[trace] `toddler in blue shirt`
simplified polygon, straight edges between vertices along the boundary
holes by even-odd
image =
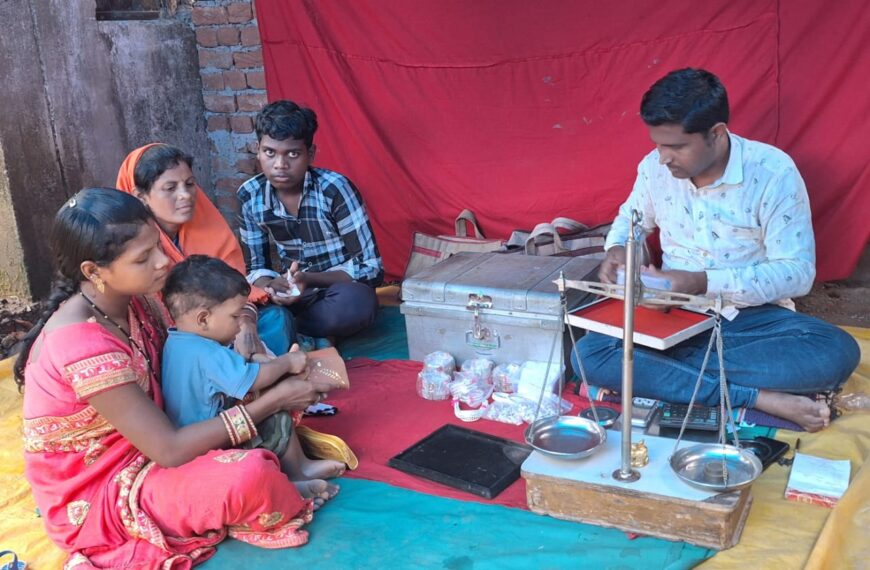
[[[256,362],[248,361],[228,346],[239,332],[239,318],[244,312],[250,287],[244,276],[221,260],[203,255],[192,255],[172,268],[163,290],[164,301],[177,326],[170,331],[163,350],[162,367],[162,385],[166,413],[178,427],[212,418],[245,398],[255,397],[257,392],[268,388],[288,375],[299,378],[307,375],[307,356],[295,346],[287,353],[277,357],[255,356]],[[283,472],[297,484],[303,496],[315,498],[315,506],[332,497],[338,490],[337,486],[326,483],[323,479],[340,476],[346,466],[338,461],[309,459],[303,452],[295,432],[291,415],[285,410],[271,416],[257,425],[258,435],[243,446],[268,449],[278,456]],[[315,386],[318,401],[324,397],[330,385]],[[300,409],[304,409],[309,402],[300,402]]]

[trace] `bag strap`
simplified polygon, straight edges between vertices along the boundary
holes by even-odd
[[[562,241],[557,229],[552,223],[542,223],[535,226],[526,239],[524,248],[527,255],[535,255],[537,251],[537,246],[535,242],[537,237],[544,235],[552,236],[556,251],[563,251]]]
[[[528,236],[524,244],[525,254],[530,255],[536,255],[539,248],[536,240],[540,235],[552,236],[553,242],[552,247],[556,253],[570,251],[576,248],[566,245],[566,239],[569,244],[578,240],[588,241],[591,245],[596,238],[605,237],[610,229],[610,224],[604,224],[591,228],[573,219],[562,217],[558,217],[549,223],[538,224]],[[569,230],[561,235],[559,229]]]
[[[556,217],[549,223],[557,229],[562,229],[568,232],[586,231],[590,228],[582,223],[567,217]]]
[[[470,210],[464,209],[457,217],[455,220],[455,235],[459,237],[467,237],[467,230],[465,222],[470,223],[475,233],[475,237],[479,239],[485,239],[485,237],[479,226],[475,216]]]

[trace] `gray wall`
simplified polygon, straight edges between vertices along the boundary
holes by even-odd
[[[69,196],[85,186],[114,186],[119,165],[128,151],[147,142],[160,141],[178,145],[195,157],[195,173],[201,181],[211,181],[210,164],[196,46],[192,29],[181,19],[96,22],[93,0],[25,0],[0,3],[0,100],[4,104],[0,120],[0,219],[0,295],[46,296],[52,273],[47,237],[54,213]]]

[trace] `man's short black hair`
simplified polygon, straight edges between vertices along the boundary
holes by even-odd
[[[172,317],[176,320],[193,309],[209,309],[239,295],[247,296],[251,288],[244,276],[222,260],[204,255],[192,255],[173,267],[163,288],[164,301]]]
[[[273,139],[282,141],[291,138],[305,141],[305,146],[311,148],[314,136],[318,126],[316,114],[313,110],[301,107],[291,100],[279,100],[268,104],[257,115],[255,125],[257,140],[261,140],[263,136],[268,136]]]
[[[717,123],[727,123],[730,115],[726,90],[717,76],[703,69],[687,68],[671,72],[654,83],[644,95],[641,104],[641,117],[648,126],[658,126],[664,124],[680,124],[686,133],[706,133]]]

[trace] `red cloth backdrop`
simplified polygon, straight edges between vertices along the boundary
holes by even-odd
[[[816,231],[818,278],[823,281],[849,276],[870,236],[869,101],[866,88],[870,70],[870,14],[863,0],[731,0],[715,2],[550,0],[532,3],[521,0],[336,0],[324,3],[301,0],[256,0],[270,101],[285,97],[314,108],[320,117],[317,164],[348,174],[365,196],[389,278],[402,275],[413,231],[452,233],[452,218],[464,207],[475,211],[488,237],[505,237],[513,229],[564,215],[592,224],[609,221],[630,190],[640,158],[653,147],[638,115],[640,98],[649,85],[672,69],[688,66],[705,67],[721,77],[730,94],[733,132],[783,148],[795,159],[809,187]]]

